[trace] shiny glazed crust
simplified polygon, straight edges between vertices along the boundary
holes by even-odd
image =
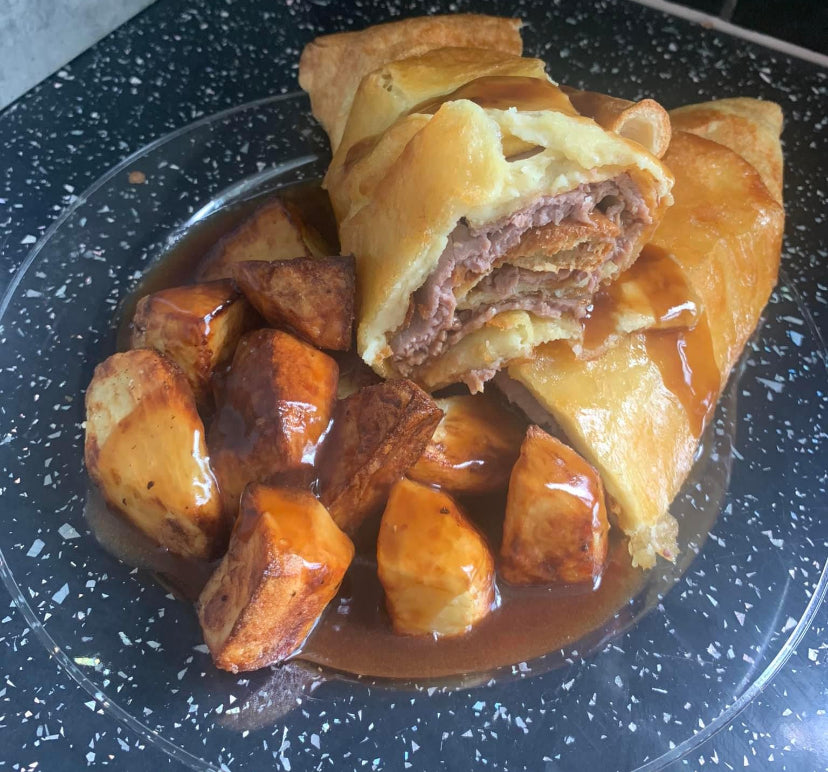
[[[758,157],[775,157],[779,147],[778,130],[772,142],[761,116],[767,103],[760,103],[748,131],[742,129],[753,100],[738,100],[746,109],[735,115],[725,104],[690,106],[680,111],[682,121],[692,122],[700,136],[675,131],[665,161],[675,175],[674,203],[650,243],[674,255],[705,311],[721,389],[755,327],[777,278],[785,212],[763,182],[760,173],[744,159],[757,152],[756,135],[766,138]],[[666,384],[657,363],[652,359],[642,334],[633,334],[592,361],[577,360],[567,345],[554,344],[540,350],[535,360],[509,367],[509,375],[521,383],[560,426],[574,447],[599,470],[608,493],[614,501],[618,522],[629,538],[634,563],[646,567],[653,565],[657,553],[669,557],[675,554],[676,523],[667,510],[691,468],[698,443],[683,406]],[[781,189],[781,164],[767,181],[776,190]]]

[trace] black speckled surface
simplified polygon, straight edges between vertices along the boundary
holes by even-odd
[[[124,156],[174,129],[222,109],[295,88],[295,66],[302,44],[317,34],[385,19],[401,10],[397,2],[337,12],[337,4],[251,2],[198,4],[162,0],[0,114],[0,270],[10,276],[61,209]],[[709,684],[699,683],[698,704],[672,705],[660,693],[651,658],[643,648],[636,666],[629,669],[622,638],[600,655],[601,669],[619,690],[604,706],[561,702],[569,676],[539,681],[532,701],[523,695],[524,683],[474,690],[451,700],[438,694],[375,694],[382,718],[368,717],[359,692],[335,685],[321,698],[306,696],[310,730],[274,724],[276,734],[257,735],[258,764],[245,763],[244,754],[213,749],[200,712],[168,730],[195,743],[203,731],[210,760],[233,769],[261,769],[263,740],[273,769],[418,769],[488,767],[499,769],[573,769],[583,758],[601,758],[601,769],[626,768],[637,752],[636,716],[657,711],[665,732],[651,737],[653,747],[703,727],[685,726],[702,714]],[[826,73],[815,67],[629,3],[564,1],[546,4],[461,3],[456,7],[521,15],[531,23],[525,33],[527,53],[543,56],[555,78],[632,98],[652,94],[669,106],[714,96],[753,95],[779,100],[786,112],[787,198],[791,202],[784,259],[786,272],[823,335],[828,331],[827,200]],[[788,405],[789,432],[804,434],[801,451],[768,438],[767,467],[779,476],[763,490],[766,501],[751,499],[751,487],[763,474],[763,464],[734,474],[735,498],[723,521],[731,543],[716,534],[668,602],[697,597],[700,616],[670,630],[668,608],[647,617],[645,632],[681,678],[681,658],[700,647],[725,593],[749,604],[710,640],[708,672],[715,683],[719,658],[763,655],[739,649],[739,631],[763,597],[779,597],[779,608],[802,606],[828,552],[828,512],[823,491],[798,485],[799,468],[826,465],[824,425],[815,409],[824,402],[824,367],[818,358],[796,366],[800,322],[789,321],[757,342],[754,368],[794,362],[786,371],[759,373],[741,397],[750,404]],[[0,769],[72,770],[106,765],[127,771],[180,766],[144,739],[122,728],[57,667],[14,609],[0,613]],[[752,705],[675,768],[828,769],[828,615],[823,608],[788,663]],[[28,342],[7,337],[27,328],[20,316],[2,327],[2,375],[61,415],[52,394],[81,390],[61,384],[59,358],[93,356],[90,340],[108,346],[105,329],[81,339],[61,338],[62,327],[28,333],[56,358],[55,383],[27,384],[25,373],[15,374],[12,353]],[[71,295],[89,276],[107,282],[106,264],[96,261],[67,250],[66,277],[30,275],[21,290],[52,294],[56,310],[70,308],[82,331],[85,294]],[[25,475],[27,456],[38,453],[36,425],[17,425],[17,437],[5,435],[15,423],[17,406],[4,392],[1,445],[5,468],[0,479],[4,501],[23,513],[15,454]],[[55,527],[27,543],[5,538],[1,548],[37,562],[78,548],[63,500],[41,501]],[[87,570],[110,572],[114,588],[127,571],[115,563],[78,568],[79,592],[45,570],[32,601],[42,613],[59,615],[65,601],[82,609]],[[157,638],[125,644],[130,665],[176,646],[177,628],[156,622]],[[124,704],[141,705],[140,687],[128,667],[101,677]],[[791,509],[788,538],[764,529],[754,509]],[[603,748],[591,722],[626,725],[623,745]],[[770,311],[801,321],[789,290],[779,292]],[[755,539],[775,546],[769,566],[749,567]],[[769,648],[796,623],[785,614],[770,624]],[[61,459],[48,481],[77,474],[77,460]],[[758,569],[760,576],[791,576],[767,588],[749,580]],[[595,669],[572,666],[576,692]],[[796,413],[797,392],[810,384],[810,400]],[[154,593],[154,586],[134,580],[135,594]],[[96,325],[101,310],[90,308],[87,327]],[[444,7],[422,2],[411,13]],[[797,542],[798,526],[806,530],[808,541]],[[794,506],[799,498],[810,505],[804,512]],[[142,707],[163,714],[165,704]],[[87,591],[100,602],[100,588]]]

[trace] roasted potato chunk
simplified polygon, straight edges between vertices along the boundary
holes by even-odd
[[[323,258],[298,258],[280,261],[244,261],[233,266],[233,275],[237,284],[249,301],[270,324],[277,327],[287,326],[299,336],[317,347],[334,350],[348,350],[351,345],[354,315],[355,269],[354,257],[349,255]]]
[[[607,537],[609,528],[602,484],[596,471],[572,449],[536,426],[530,426],[510,478],[501,551],[501,573],[508,582],[515,584],[551,584],[598,583],[605,564],[608,546]]]
[[[86,394],[85,462],[91,478],[98,486],[107,503],[158,544],[179,555],[209,560],[219,555],[226,544],[232,522],[223,513],[219,492],[210,466],[204,439],[204,428],[186,378],[175,364],[154,350],[139,349],[113,355],[97,367]]]
[[[231,359],[240,338],[254,324],[256,313],[228,279],[207,283],[166,289],[144,297],[138,303],[133,319],[131,344],[133,348],[152,348],[169,357],[181,368],[188,380],[199,406],[209,402],[211,397],[210,382],[213,372]]]
[[[347,536],[335,524],[325,509],[310,492],[252,484],[244,492],[237,521],[227,553],[204,587],[197,603],[197,612],[206,643],[217,667],[234,672],[254,670],[285,659],[300,646],[329,602],[335,595],[353,556],[354,548]]]
[[[466,518],[457,504],[448,494],[403,478],[394,485],[382,517],[377,545],[378,575],[385,591],[387,607],[396,633],[415,635],[454,636],[463,634],[489,613],[495,601],[494,561],[483,537]]]
[[[303,222],[298,210],[291,204],[277,198],[264,204],[239,226],[220,240],[204,258],[197,271],[198,281],[232,278],[233,264],[244,261],[271,261],[302,257],[323,256],[327,251],[322,237]]]
[[[517,460],[524,432],[524,423],[515,414],[501,406],[492,398],[481,395],[463,395],[434,400],[444,415],[419,460],[407,473],[408,478],[428,484],[436,485],[454,494],[486,494],[506,488],[513,464]]]
[[[365,519],[381,510],[392,486],[419,457],[443,414],[430,396],[409,380],[393,380],[364,388],[338,403],[332,428],[320,451],[319,468],[320,498],[340,528],[352,536]]]
[[[329,423],[335,401],[338,373],[336,362],[325,354],[282,331],[263,329],[246,334],[240,342],[222,387],[220,400],[208,436],[208,446],[226,510],[234,515],[238,509],[240,495],[249,482],[272,482],[287,473],[294,473],[313,463],[316,445]]]

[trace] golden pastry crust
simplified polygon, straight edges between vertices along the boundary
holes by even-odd
[[[336,148],[326,180],[326,186],[332,195],[338,194],[339,183],[360,153],[359,142],[370,148],[370,141],[379,137],[402,117],[411,114],[428,114],[416,109],[429,101],[446,95],[476,79],[485,76],[528,77],[549,80],[542,60],[517,56],[495,49],[450,47],[428,51],[420,55],[388,63],[366,75],[361,81],[353,99],[353,104],[340,143]],[[565,95],[561,95],[561,108],[574,112]],[[337,202],[341,196],[334,199],[334,210],[338,211]]]
[[[693,330],[655,333],[664,337],[650,338],[645,331],[623,337],[601,355],[588,361],[578,359],[565,343],[541,348],[535,360],[511,366],[509,372],[555,420],[574,447],[599,469],[607,491],[614,501],[619,525],[630,538],[630,551],[636,564],[649,568],[658,554],[668,557],[675,555],[676,524],[667,509],[692,467],[700,430],[715,406],[715,401],[757,322],[777,278],[784,220],[783,207],[772,198],[759,173],[741,155],[749,153],[756,132],[728,132],[733,149],[704,138],[676,131],[665,159],[675,175],[674,203],[647,248],[661,250],[677,262],[705,314]],[[704,402],[677,387],[663,363],[664,344],[678,345],[680,334],[701,353],[696,362],[696,385],[707,383],[708,399]]]
[[[447,47],[468,47],[507,52],[519,55],[522,51],[519,20],[471,14],[420,17],[374,26],[361,31],[339,33],[316,38],[303,49],[299,66],[299,84],[310,95],[313,114],[328,132],[333,150],[337,148],[346,123],[355,91],[366,74],[389,62],[421,54],[432,49]]]
[[[674,130],[688,132],[723,144],[736,152],[756,168],[765,184],[778,203],[782,204],[783,158],[779,139],[783,126],[783,114],[779,105],[769,101],[747,98],[731,98],[676,108],[669,113]]]

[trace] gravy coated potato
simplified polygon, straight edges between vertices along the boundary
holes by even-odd
[[[302,257],[317,257],[327,253],[323,238],[311,228],[304,224],[297,209],[292,204],[275,199],[264,204],[239,226],[219,241],[203,260],[197,271],[197,280],[202,281],[232,278],[234,264],[244,261],[271,261]]]
[[[233,266],[233,275],[238,286],[252,304],[271,325],[279,327],[287,326],[299,336],[317,347],[332,350],[348,350],[351,345],[354,316],[355,270],[355,259],[351,255],[319,258],[297,258],[279,261],[244,261]]]
[[[502,407],[494,399],[481,395],[463,395],[434,400],[444,415],[419,460],[407,473],[407,477],[423,483],[435,485],[454,494],[485,494],[506,488],[513,464],[518,459],[525,426],[516,415]]]
[[[332,428],[320,451],[319,470],[320,497],[338,526],[352,536],[365,519],[381,510],[392,486],[418,458],[432,435],[442,414],[432,398],[410,380],[392,380],[363,388],[338,403]]]
[[[251,483],[242,496],[239,516],[227,553],[204,587],[197,603],[197,612],[206,643],[217,667],[234,672],[254,670],[285,659],[300,646],[329,602],[335,595],[353,556],[354,548],[347,536],[337,527],[325,509],[310,492]]]
[[[536,426],[529,426],[510,479],[501,551],[501,573],[508,582],[515,584],[552,584],[597,583],[603,571],[608,549],[607,537],[609,528],[602,485],[596,471],[572,449]]]
[[[188,380],[199,406],[209,402],[211,396],[210,383],[212,374],[231,359],[240,338],[253,325],[256,315],[254,311],[229,279],[162,290],[144,297],[138,302],[132,324],[132,348],[152,348],[169,357],[181,368]]]
[[[211,559],[220,555],[226,544],[232,522],[224,514],[216,481],[211,470],[204,438],[204,427],[187,380],[177,366],[160,354],[150,349],[136,349],[111,356],[97,367],[86,394],[85,462],[90,475],[108,504],[159,545],[177,554],[198,559]]]
[[[329,424],[336,396],[338,370],[335,360],[283,331],[261,329],[247,334],[240,341],[228,373],[224,378],[216,413],[208,437],[211,458],[227,512],[235,514],[238,509],[240,495],[249,482],[272,482],[284,474],[295,475],[313,464],[317,443]]]
[[[402,634],[444,636],[462,635],[489,613],[495,601],[494,562],[484,538],[466,518],[457,504],[448,494],[404,478],[393,487],[381,521],[377,547],[378,574],[386,595],[386,603],[395,631]]]

